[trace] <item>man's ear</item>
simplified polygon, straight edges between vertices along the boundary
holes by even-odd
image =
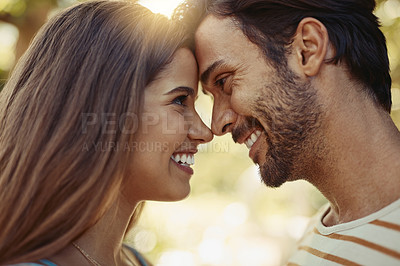
[[[329,38],[327,30],[323,24],[318,20],[314,18],[309,17],[302,19],[298,25],[295,36],[293,42],[293,47],[297,57],[298,62],[300,67],[303,71],[306,76],[315,76],[319,72],[320,68],[324,61],[326,57],[329,44]]]

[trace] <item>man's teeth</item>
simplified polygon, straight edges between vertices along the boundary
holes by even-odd
[[[255,143],[261,134],[262,132],[260,130],[256,130],[256,131],[252,133],[250,137],[245,141],[245,145],[246,145],[248,149],[250,149],[254,143]]]
[[[176,162],[180,164],[187,165],[193,165],[194,163],[194,155],[192,154],[175,154],[177,155],[172,155],[171,158]]]

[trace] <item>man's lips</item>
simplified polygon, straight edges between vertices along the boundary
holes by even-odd
[[[256,157],[255,159],[256,153],[256,151],[258,147],[260,137],[262,134],[262,130],[257,128],[258,129],[254,129],[251,131],[249,131],[249,133],[238,138],[237,142],[241,144],[245,144],[249,150],[249,156],[256,164]]]
[[[264,128],[260,122],[256,118],[248,116],[244,116],[237,124],[232,130],[232,137],[235,142],[241,144],[245,144],[249,150],[249,157],[256,163],[257,150],[259,150],[261,145],[262,140],[264,140],[266,136],[266,131],[265,133]]]
[[[251,141],[249,140],[247,141],[250,141],[245,143],[247,144],[245,145],[249,145],[247,143],[249,143],[250,143],[250,145],[246,147],[250,148],[249,149],[249,156],[253,161],[255,163],[259,164],[259,158],[256,158],[257,154],[258,154],[257,151],[259,151],[263,137],[262,137],[263,135],[261,131],[259,131],[255,134],[258,135],[257,139],[252,143],[253,138],[252,136]]]
[[[255,130],[244,142],[248,149],[252,149],[251,148],[253,145],[258,139],[262,133],[262,131],[260,130]]]
[[[244,144],[243,143],[250,149],[254,143],[255,143],[262,133],[262,130],[257,128],[247,132],[247,134],[241,134],[243,135],[237,138],[236,142],[240,144]]]

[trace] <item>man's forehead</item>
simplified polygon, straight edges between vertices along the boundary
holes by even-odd
[[[230,31],[234,31],[238,29],[237,28],[234,23],[232,18],[230,17],[218,17],[212,14],[208,14],[203,20],[196,31],[195,36],[196,40],[200,40],[203,38],[211,36],[214,34],[218,34],[222,32]]]
[[[198,62],[201,80],[202,82],[206,80],[204,77],[209,77],[211,73],[219,67],[223,61],[229,60],[230,55],[235,48],[235,37],[240,35],[234,32],[239,30],[234,24],[231,18],[220,18],[213,15],[208,15],[203,21],[197,30],[195,38],[196,43],[195,54]]]

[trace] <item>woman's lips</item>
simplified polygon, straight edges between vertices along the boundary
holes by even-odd
[[[183,152],[175,153],[171,156],[171,159],[176,166],[183,171],[191,175],[193,175],[194,172],[193,169],[189,166],[194,164],[194,153]]]
[[[193,170],[188,164],[178,163],[173,159],[171,157],[171,161],[181,170],[191,175],[193,175],[194,171]]]

